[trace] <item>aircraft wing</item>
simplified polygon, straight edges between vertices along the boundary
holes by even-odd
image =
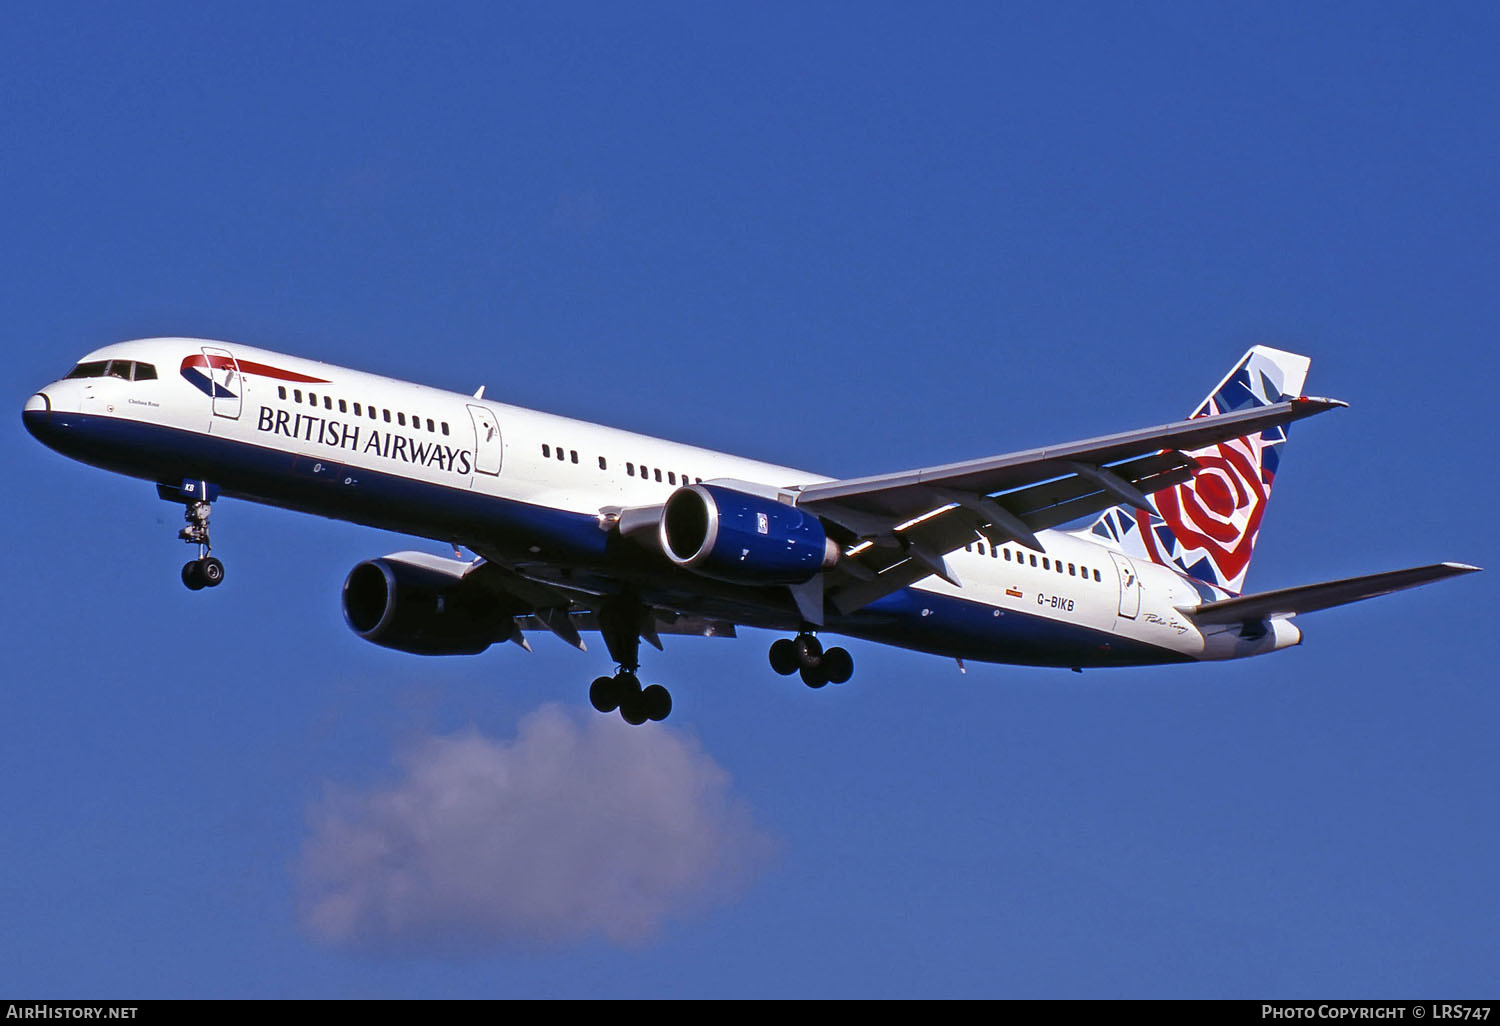
[[[846,559],[824,581],[827,597],[838,611],[846,614],[932,574],[958,584],[942,556],[984,536],[994,545],[1014,541],[1040,550],[1035,533],[1103,510],[1121,502],[1148,509],[1147,494],[1190,480],[1198,464],[1187,452],[1283,425],[1347,404],[1332,399],[1299,397],[1289,401],[995,457],[883,475],[809,485],[798,492],[796,504],[847,531]]]
[[[1179,607],[1179,611],[1189,615],[1199,626],[1250,622],[1321,610],[1399,591],[1450,577],[1478,571],[1478,566],[1446,562],[1436,564],[1265,592],[1215,601],[1192,607]]]

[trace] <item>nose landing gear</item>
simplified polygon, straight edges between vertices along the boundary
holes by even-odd
[[[184,585],[194,591],[217,586],[223,581],[225,573],[224,566],[220,560],[210,555],[211,547],[208,524],[211,510],[211,503],[201,500],[186,502],[185,517],[187,525],[179,531],[178,537],[186,543],[198,545],[199,557],[184,564],[181,574]]]

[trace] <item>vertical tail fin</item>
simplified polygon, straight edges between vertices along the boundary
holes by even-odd
[[[1232,592],[1241,591],[1287,434],[1286,426],[1191,452],[1201,466],[1191,481],[1155,493],[1151,498],[1154,514],[1119,505],[1105,512],[1090,528],[1089,533],[1117,543],[1127,554],[1174,567],[1189,576]],[[1302,394],[1310,359],[1261,345],[1252,348],[1192,414],[1192,418],[1275,404]]]

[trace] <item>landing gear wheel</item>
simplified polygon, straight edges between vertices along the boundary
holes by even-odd
[[[614,678],[601,676],[595,679],[590,688],[589,694],[590,702],[596,710],[602,713],[609,713],[615,711],[619,706],[619,700],[618,689]]]
[[[642,690],[638,680],[634,674],[628,671],[622,671],[614,677],[615,695],[621,717],[628,723],[635,725],[643,724],[647,718],[642,697]]]
[[[801,668],[800,675],[803,682],[810,688],[821,688],[830,682],[825,670],[820,664],[819,666],[805,666]]]
[[[199,561],[200,568],[199,574],[204,584],[209,587],[217,587],[224,580],[225,570],[221,561],[215,557],[209,556]]]
[[[822,669],[829,682],[835,684],[842,684],[848,681],[853,673],[854,667],[852,658],[846,650],[840,647],[835,647],[825,651],[822,659]]]
[[[814,666],[818,665],[823,655],[823,649],[817,638],[809,634],[800,634],[793,643],[796,651],[799,664],[803,667]]]
[[[769,654],[769,661],[775,673],[784,676],[789,676],[798,671],[799,663],[799,656],[796,644],[790,639],[783,638],[771,643]]]
[[[207,584],[202,571],[202,566],[199,560],[191,560],[183,565],[181,575],[184,585],[191,590],[195,591],[203,589]]]
[[[666,688],[658,684],[653,684],[642,690],[640,701],[642,710],[646,713],[647,718],[653,721],[662,721],[670,714],[672,703],[670,694]]]

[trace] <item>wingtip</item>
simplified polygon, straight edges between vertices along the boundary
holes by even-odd
[[[1440,564],[1456,573],[1463,573],[1478,572],[1484,569],[1473,565],[1449,561]]]
[[[1310,404],[1318,406],[1325,410],[1336,408],[1348,408],[1349,402],[1327,397],[1305,396],[1296,397],[1290,401],[1297,404]]]

